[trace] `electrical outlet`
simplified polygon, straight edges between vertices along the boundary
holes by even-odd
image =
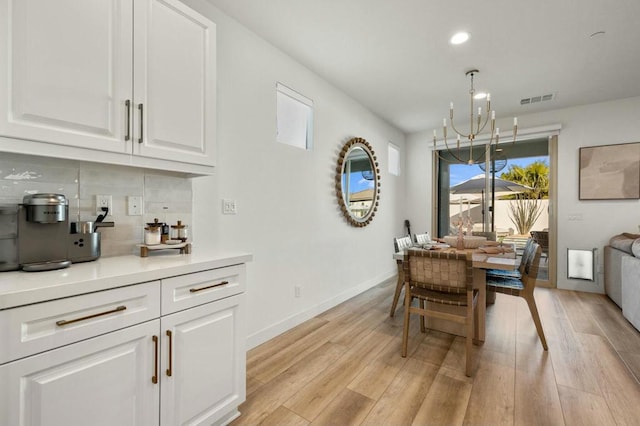
[[[296,285],[295,287],[294,285],[294,294],[296,298],[302,297],[301,296],[301,286]]]
[[[113,211],[112,204],[112,196],[110,195],[96,195],[96,214],[100,215],[105,213],[102,210],[103,206],[104,207],[108,208],[108,216],[111,216]]]
[[[142,215],[142,211],[143,201],[142,196],[129,196],[127,197],[128,209],[128,215],[131,216],[138,216]]]
[[[222,207],[223,213],[224,214],[230,214],[234,215],[237,214],[237,210],[236,201],[234,200],[223,199]]]

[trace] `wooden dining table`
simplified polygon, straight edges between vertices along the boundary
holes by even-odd
[[[472,254],[473,280],[474,288],[478,288],[478,304],[477,308],[478,314],[474,329],[474,340],[484,343],[485,337],[486,307],[487,303],[486,274],[486,269],[516,270],[517,264],[515,247],[511,247],[511,250],[500,253],[486,253],[478,249],[465,249],[465,251]],[[452,322],[436,318],[426,318],[426,324],[427,328],[433,329],[456,335],[465,336],[465,330],[463,326]],[[407,258],[406,250],[395,253],[393,257],[397,261],[398,267],[398,284],[404,283],[403,263]],[[466,308],[460,307],[434,304],[431,308],[447,312]],[[459,251],[454,248],[442,248],[443,251]],[[411,247],[415,249],[420,247]],[[495,298],[495,292],[492,297]]]

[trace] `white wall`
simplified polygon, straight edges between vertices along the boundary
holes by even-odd
[[[198,244],[218,245],[253,253],[254,261],[248,265],[248,287],[247,292],[249,347],[254,346],[314,315],[394,275],[395,264],[391,257],[393,236],[402,232],[404,205],[404,178],[387,174],[387,143],[391,141],[403,150],[406,142],[402,133],[373,114],[311,71],[302,66],[202,0],[193,0],[186,3],[208,16],[217,24],[218,52],[218,165],[215,176],[193,179],[194,221]],[[379,160],[382,177],[380,207],[371,224],[363,229],[349,226],[339,210],[334,185],[335,169],[339,150],[348,139],[355,136],[362,137],[371,143]],[[275,86],[278,81],[314,100],[314,149],[305,151],[275,142],[276,116]],[[221,215],[222,198],[237,200],[238,215]],[[296,285],[302,286],[300,299],[293,296]]]
[[[638,127],[640,120],[640,96],[616,101],[588,105],[529,115],[519,114],[519,124],[524,129],[560,123],[562,127],[558,140],[558,158],[557,247],[557,284],[559,288],[603,293],[603,248],[612,236],[624,232],[637,232],[640,224],[640,200],[579,201],[578,196],[579,166],[579,147],[639,142]],[[431,226],[432,169],[429,131],[407,136],[407,165],[408,169],[407,186],[410,197],[407,197],[407,211],[411,213],[412,223],[429,230]],[[598,272],[596,283],[567,279],[567,248],[587,249],[596,248]],[[569,221],[568,217],[577,213],[582,214],[583,221]]]

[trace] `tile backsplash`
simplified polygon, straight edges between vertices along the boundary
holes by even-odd
[[[192,180],[176,173],[125,167],[78,161],[5,153],[0,153],[0,204],[20,204],[24,195],[39,193],[56,193],[65,195],[69,201],[69,221],[85,221],[97,219],[95,195],[111,195],[113,210],[105,220],[115,222],[114,228],[100,228],[102,257],[138,253],[136,245],[142,242],[145,223],[153,222],[155,217],[161,222],[174,224],[179,220],[188,225],[192,224]],[[143,196],[143,216],[128,216],[127,196]]]

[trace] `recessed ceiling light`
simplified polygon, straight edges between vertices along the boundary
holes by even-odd
[[[474,95],[474,99],[478,100],[481,99],[485,99],[487,97],[487,93],[483,92],[479,92]]]
[[[456,45],[464,43],[470,38],[470,34],[467,32],[458,32],[451,37],[450,42],[452,44]]]

